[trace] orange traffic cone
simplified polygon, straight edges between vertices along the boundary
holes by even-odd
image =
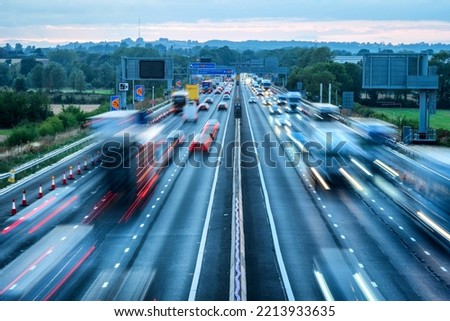
[[[81,175],[81,170],[80,163],[78,163],[77,172],[78,175]]]
[[[15,200],[13,197],[12,203],[11,216],[15,215],[17,212],[16,207]]]
[[[70,166],[69,169],[69,175],[68,179],[71,180],[75,179],[74,178],[72,170],[72,166]]]
[[[51,185],[50,190],[54,190],[56,187],[55,182],[55,178],[53,175],[51,178]]]
[[[86,158],[84,158],[84,164],[83,169],[86,170],[88,169],[87,162]]]
[[[41,184],[39,187],[38,197],[37,198],[39,199],[43,197],[43,193],[42,186]]]
[[[67,184],[66,174],[64,171],[63,174],[62,184],[65,185]]]
[[[26,192],[27,191],[23,190],[23,195],[22,199],[21,206],[26,206],[28,205],[27,203],[26,196]]]

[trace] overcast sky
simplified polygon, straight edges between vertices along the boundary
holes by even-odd
[[[77,41],[82,42],[119,41],[125,38],[137,39],[139,32],[138,23],[140,19],[140,34],[147,42],[167,37],[172,40],[196,40],[201,42],[214,39],[238,41],[252,40],[347,41],[365,42],[406,43],[426,42],[431,43],[450,43],[450,0],[444,0],[307,0],[142,0],[130,0],[124,1],[98,0],[0,0],[0,45],[20,43],[38,45],[54,45]]]

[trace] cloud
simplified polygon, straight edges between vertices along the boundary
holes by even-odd
[[[374,21],[401,20],[411,21],[418,20],[450,21],[450,0],[398,0],[394,1],[386,0],[367,0],[363,1],[345,0],[279,0],[275,2],[271,1],[251,0],[192,0],[188,1],[170,0],[134,0],[120,1],[98,0],[41,0],[37,1],[21,0],[0,0],[2,4],[0,14],[0,26],[7,27],[17,27],[31,25],[93,24],[126,24],[137,23],[139,17],[143,23],[159,24],[174,21],[192,23],[204,19],[209,19],[213,21],[225,21],[231,19],[302,19],[311,21],[362,20]]]
[[[247,19],[237,20],[231,19],[219,22],[208,19],[205,19],[190,23],[174,21],[158,24],[141,24],[141,35],[147,42],[161,38],[167,38],[175,40],[196,40],[202,42],[214,39],[238,41],[253,40],[276,40],[291,41],[289,40],[352,42],[383,42],[395,44],[424,42],[429,43],[450,43],[450,22],[440,21],[364,21],[360,20],[344,21],[308,21],[301,19]],[[14,28],[0,28],[0,43],[10,42],[9,39],[22,39],[22,44],[37,42],[44,40],[55,44],[62,44],[70,42],[83,42],[118,41],[129,37],[135,39],[138,35],[138,24],[104,24],[100,25],[88,24],[86,25],[51,25]]]
[[[145,40],[154,40],[162,37],[171,39],[204,41],[212,39],[233,40],[286,40],[341,41],[409,43],[413,42],[450,43],[450,1],[446,0],[367,0],[363,1],[345,0],[279,0],[275,2],[256,0],[192,0],[188,1],[170,0],[129,0],[125,1],[93,0],[0,0],[0,42],[4,43],[13,39],[34,43],[44,40],[54,44],[81,41],[116,41],[126,38],[136,38],[138,34],[138,19],[141,24],[141,33]]]

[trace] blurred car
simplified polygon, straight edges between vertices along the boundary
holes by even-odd
[[[214,139],[216,138],[220,125],[219,121],[216,119],[209,119],[205,124],[203,128],[202,133],[204,133],[208,134]]]
[[[195,135],[192,141],[189,146],[189,153],[195,150],[199,150],[207,152],[215,139],[217,135],[220,125],[217,119],[209,119],[205,124],[201,132]]]
[[[210,104],[214,103],[213,102],[213,99],[211,97],[207,97],[209,98],[206,98],[205,103]]]
[[[262,102],[263,105],[268,106],[272,105],[272,101],[270,99],[264,98]]]
[[[325,300],[330,301],[385,301],[383,296],[376,287],[370,286],[370,282],[366,279],[365,274],[360,273],[357,268],[353,264],[349,263],[348,254],[340,249],[332,248],[319,249],[319,254],[313,257],[313,271],[315,278]]]
[[[208,111],[209,109],[209,105],[206,103],[200,103],[198,106],[197,110],[199,111],[203,110]]]
[[[212,138],[208,135],[202,134],[203,133],[199,133],[194,136],[194,137],[189,146],[189,152],[191,152],[195,150],[208,151],[210,146],[212,142]]]
[[[284,115],[276,116],[274,121],[276,126],[282,127],[287,126],[287,127],[291,127],[292,125],[291,121],[290,121],[288,116]]]
[[[223,100],[230,100],[231,97],[230,94],[224,94],[223,96]]]
[[[228,104],[225,102],[220,102],[218,105],[218,110],[227,110],[228,108]]]
[[[252,96],[251,96],[248,101],[248,103],[257,103],[257,101],[256,97]]]
[[[162,164],[160,165],[166,164],[171,160],[175,152],[177,146],[183,144],[185,137],[185,133],[181,130],[174,130],[170,132],[166,138],[165,143],[166,141],[167,148],[166,152],[162,155],[160,163]]]
[[[295,113],[299,112],[296,110],[298,109],[294,107],[294,108],[287,105],[284,105],[283,108],[286,113]]]
[[[172,130],[168,135],[166,138],[166,141],[170,144],[178,145],[183,143],[185,138],[185,135],[183,131],[181,130]]]
[[[273,115],[277,114],[280,115],[282,114],[282,110],[279,105],[274,105],[269,107],[269,113]]]

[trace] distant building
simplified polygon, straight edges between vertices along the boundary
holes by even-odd
[[[362,62],[363,56],[335,56],[332,60],[337,63],[357,63]]]

